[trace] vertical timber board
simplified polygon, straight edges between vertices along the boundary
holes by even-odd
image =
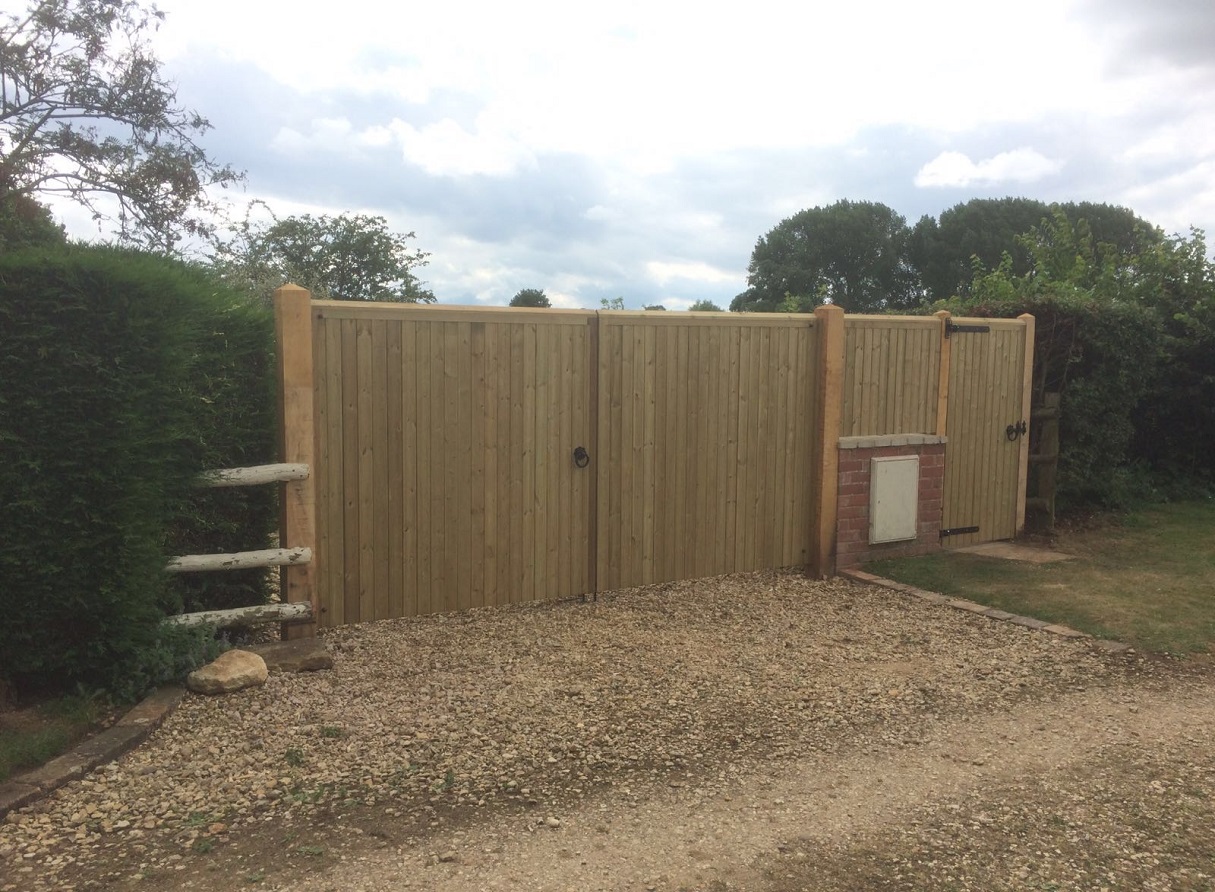
[[[576,564],[572,588],[598,594],[601,585],[598,573],[599,538],[600,470],[605,455],[600,451],[600,438],[601,366],[600,362],[601,328],[598,312],[588,318],[584,342],[586,359],[582,366],[588,370],[585,388],[578,388],[575,392],[586,400],[578,407],[574,438],[589,452],[591,459],[585,474],[577,475],[574,488],[576,496],[573,517],[587,517],[585,564],[579,570]],[[581,441],[584,430],[587,438]],[[573,367],[578,368],[576,358]]]
[[[1023,419],[1026,322],[1022,320],[964,319],[958,324],[981,324],[991,327],[988,333],[954,333],[948,353],[949,375],[946,421],[947,436],[942,525],[944,529],[979,526],[979,532],[950,535],[943,541],[947,548],[1015,537],[1023,496],[1020,491],[1021,438],[1009,441],[1004,428]]]
[[[386,320],[375,320],[372,326],[372,399],[373,406],[372,447],[373,525],[372,552],[374,561],[373,582],[373,614],[377,619],[390,617],[389,563],[391,547],[390,493],[389,468],[389,430],[388,355],[388,328],[391,323]]]
[[[387,466],[388,534],[388,586],[385,612],[387,616],[399,617],[404,614],[405,469],[403,403],[403,322],[388,321],[386,335],[386,435],[389,443],[385,453]]]
[[[425,428],[420,426],[418,389],[419,379],[418,323],[405,317],[401,322],[401,402],[402,436],[401,457],[402,463],[403,513],[401,553],[402,567],[402,588],[399,616],[412,616],[418,613],[420,526],[424,514],[419,505],[419,479],[420,457]]]
[[[348,623],[360,622],[359,605],[359,468],[358,411],[358,375],[355,319],[344,318],[333,322],[341,327],[340,370],[342,397],[342,453],[343,569],[341,593],[344,621]]]
[[[469,534],[471,542],[466,588],[470,608],[487,606],[485,590],[485,567],[489,560],[489,542],[486,525],[487,482],[486,478],[488,430],[491,425],[490,400],[486,360],[488,348],[486,322],[474,321],[469,324],[470,388],[468,425],[470,470],[469,483]]]
[[[281,547],[309,547],[317,560],[316,521],[316,433],[314,410],[314,349],[309,291],[294,285],[284,285],[274,292],[280,404],[281,461],[308,464],[311,473],[305,479],[284,483],[280,527]],[[281,573],[281,589],[285,602],[309,602],[313,611],[313,622],[306,624],[283,624],[284,638],[313,637],[321,613],[317,589],[318,569],[316,563],[284,567]]]
[[[322,626],[335,626],[344,623],[344,563],[343,414],[341,379],[341,323],[324,318],[321,312],[313,310],[314,369],[317,416],[317,515],[319,576],[318,591],[321,612],[318,621]]]
[[[820,306],[815,311],[818,321],[817,416],[815,454],[817,459],[815,473],[814,549],[811,564],[814,573],[821,578],[833,574],[838,510],[838,484],[839,440],[842,420],[845,367],[844,310],[836,306]]]
[[[375,585],[375,508],[374,497],[377,487],[374,477],[374,411],[373,390],[374,384],[372,338],[373,321],[364,318],[356,321],[355,330],[356,371],[357,390],[355,420],[358,446],[357,451],[358,487],[356,496],[358,507],[358,561],[359,575],[358,598],[358,614],[360,623],[376,619],[374,607]]]

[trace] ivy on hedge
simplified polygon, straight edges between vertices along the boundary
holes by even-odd
[[[235,579],[214,574],[176,581],[162,571],[169,554],[261,548],[276,524],[276,496],[270,487],[199,494],[192,481],[204,469],[270,461],[274,457],[273,322],[268,311],[216,283],[205,271],[162,258],[110,248],[75,247],[0,256],[0,529],[0,677],[22,689],[61,689],[79,684],[131,695],[183,671],[208,648],[202,637],[165,633],[160,619],[178,610],[264,602],[268,594],[258,573]]]

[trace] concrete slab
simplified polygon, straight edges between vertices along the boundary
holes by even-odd
[[[1069,560],[1074,556],[1044,548],[1003,541],[960,547],[948,550],[1010,560],[1015,560],[1038,564],[1050,563]]]

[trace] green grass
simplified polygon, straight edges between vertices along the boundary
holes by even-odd
[[[70,695],[46,702],[32,709],[0,714],[0,782],[24,770],[36,767],[64,753],[89,733],[108,710],[108,704],[95,697],[84,695]]]
[[[1061,531],[1053,548],[1075,556],[1071,561],[1039,565],[947,551],[926,557],[873,562],[865,567],[869,572],[936,592],[963,597],[1007,611],[1067,625],[1097,636],[1123,641],[1143,650],[1183,654],[1215,651],[1215,501],[1178,503],[1141,509],[1122,518],[1107,518],[1085,528]]]

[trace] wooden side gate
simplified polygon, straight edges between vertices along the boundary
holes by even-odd
[[[947,358],[949,379],[942,517],[942,539],[948,547],[1014,538],[1024,523],[1025,497],[1028,463],[1028,431],[1031,362],[1027,362],[1026,347],[1033,344],[1033,317],[1015,319],[949,319]]]

